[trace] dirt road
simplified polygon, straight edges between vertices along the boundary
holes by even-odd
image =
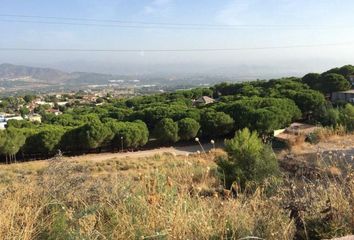
[[[112,159],[139,158],[149,157],[153,156],[157,154],[170,153],[174,155],[180,155],[184,156],[187,154],[192,154],[198,151],[202,154],[209,151],[213,148],[213,145],[209,143],[210,144],[203,144],[204,152],[201,146],[197,144],[189,146],[177,147],[179,146],[171,147],[165,147],[154,149],[134,152],[116,153],[112,153],[90,154],[73,157],[67,157],[67,159],[80,160],[100,161]],[[293,153],[298,156],[311,154],[315,154],[319,151],[325,155],[329,152],[337,152],[342,154],[345,153],[347,160],[352,160],[352,156],[354,156],[354,135],[348,135],[346,136],[334,136],[321,142],[318,144],[314,145],[307,143],[305,143],[294,148],[293,149]],[[279,154],[278,157],[283,158],[283,154]],[[221,143],[216,146],[220,147]]]
[[[67,157],[67,159],[76,160],[89,160],[98,161],[107,160],[115,158],[115,159],[134,158],[150,157],[157,154],[170,153],[177,156],[177,155],[181,155],[186,156],[184,155],[190,154],[197,153],[199,150],[202,155],[204,151],[206,152],[210,151],[213,147],[213,145],[211,144],[203,144],[203,150],[200,145],[196,145],[180,147],[166,147],[149,150],[139,151],[135,152],[115,153],[90,154],[73,157]]]

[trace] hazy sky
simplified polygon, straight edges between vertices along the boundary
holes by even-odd
[[[247,73],[260,71],[264,68],[271,72],[293,72],[320,71],[326,68],[350,63],[354,65],[354,0],[348,0],[62,0],[54,1],[32,0],[0,0],[0,14],[49,16],[54,17],[108,19],[114,20],[148,22],[192,24],[233,25],[248,25],[242,28],[226,29],[179,29],[166,27],[162,29],[140,28],[122,28],[118,26],[87,26],[18,22],[14,21],[74,22],[70,20],[41,19],[0,16],[0,48],[69,48],[92,49],[145,49],[252,48],[256,47],[333,44],[352,43],[344,46],[322,46],[307,48],[279,49],[215,52],[121,53],[77,53],[67,52],[63,53],[53,52],[48,53],[38,52],[0,52],[0,62],[5,62],[56,67],[72,70],[87,70],[121,72],[157,71],[163,69],[176,69],[201,72],[206,71],[231,71],[241,65],[256,69]],[[80,21],[79,23],[110,25],[120,25],[120,23],[112,23]]]

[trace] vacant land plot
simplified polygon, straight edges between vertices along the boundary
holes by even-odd
[[[262,185],[251,185],[241,193],[222,188],[222,176],[216,170],[215,156],[224,156],[223,151],[206,154],[160,154],[144,157],[134,155],[122,157],[108,156],[91,155],[54,161],[42,161],[0,166],[0,239],[238,239],[252,236],[267,239],[292,239],[296,236],[300,239],[315,237],[328,238],[344,236],[353,232],[353,225],[354,179],[346,177],[353,173],[348,171],[343,175],[327,174],[326,168],[313,178],[290,178],[286,173],[281,181],[270,179]],[[332,139],[317,146],[309,146],[309,153],[326,144],[331,144]],[[299,154],[307,153],[305,147]],[[333,144],[338,144],[338,140],[333,139]]]

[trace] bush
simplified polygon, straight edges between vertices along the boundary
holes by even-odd
[[[262,143],[261,139],[258,137],[257,132],[251,132],[246,128],[236,133],[233,139],[225,141],[225,149],[228,154],[228,158],[219,158],[217,162],[218,166],[218,170],[225,182],[227,188],[231,187],[234,182],[238,182],[243,189],[245,187],[247,182],[256,182],[258,183],[269,177],[279,175],[279,170],[278,163],[274,153],[270,147]]]
[[[347,104],[344,108],[340,110],[339,117],[340,124],[341,124],[346,127],[347,131],[352,132],[350,131],[354,131],[354,106],[350,104]]]
[[[311,134],[307,135],[306,140],[308,142],[311,144],[318,144],[320,140],[319,136],[317,135],[319,134],[313,133],[309,133]]]

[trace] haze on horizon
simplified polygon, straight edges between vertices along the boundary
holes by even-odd
[[[93,0],[32,1],[10,0],[2,0],[0,15],[0,48],[73,49],[134,49],[142,52],[70,52],[0,51],[0,63],[8,63],[57,68],[68,71],[92,71],[110,73],[182,73],[235,74],[261,76],[262,74],[275,75],[287,74],[298,75],[312,71],[320,72],[336,66],[354,63],[354,16],[352,12],[354,5],[353,0],[300,0],[296,1],[288,0],[205,0],[201,1],[173,0],[109,0],[105,1]],[[313,46],[305,47],[233,51],[147,52],[143,50],[156,49],[208,49],[278,47],[284,46]],[[120,27],[121,23],[107,21],[105,24],[95,21],[36,18],[31,18],[27,16],[43,16],[47,17],[118,20],[128,22],[162,23],[162,27],[152,28],[148,25],[135,24],[138,28]],[[236,25],[241,27],[227,28],[228,25]],[[180,24],[172,27],[166,23]],[[223,27],[206,27],[210,25]]]

